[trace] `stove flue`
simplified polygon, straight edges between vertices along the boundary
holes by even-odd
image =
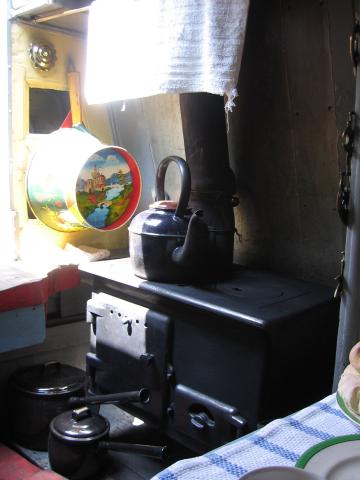
[[[233,208],[238,204],[238,199],[234,195],[236,191],[235,176],[229,165],[229,159],[223,97],[206,93],[188,93],[180,95],[180,102],[186,159],[191,171],[191,191],[189,205],[193,211],[202,210],[204,220],[208,227],[209,233],[209,254],[211,258],[209,265],[209,275],[217,275],[228,274],[232,267],[233,257],[235,225]]]

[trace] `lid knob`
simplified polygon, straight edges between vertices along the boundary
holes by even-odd
[[[76,420],[74,421],[79,421],[85,418],[91,417],[91,410],[87,407],[81,407],[83,408],[74,409],[72,412],[72,419]]]

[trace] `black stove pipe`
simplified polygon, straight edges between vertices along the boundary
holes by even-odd
[[[217,275],[226,274],[231,270],[233,262],[234,239],[235,225],[233,208],[239,202],[233,196],[236,191],[235,176],[229,165],[229,159],[223,96],[205,93],[188,93],[180,95],[180,105],[186,157],[191,173],[191,191],[189,205],[194,211],[203,210],[203,219],[207,223],[209,231],[209,264],[211,272]]]

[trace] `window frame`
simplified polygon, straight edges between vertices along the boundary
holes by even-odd
[[[12,179],[11,136],[11,120],[12,116],[11,107],[11,55],[10,26],[8,4],[7,2],[0,2],[0,33],[1,37],[0,48],[0,83],[2,87],[0,90],[0,135],[2,146],[2,153],[0,163],[0,177],[2,180],[2,187],[0,190],[0,225],[1,237],[0,264],[8,263],[16,259],[16,244],[15,237],[16,215],[12,207],[11,192]]]

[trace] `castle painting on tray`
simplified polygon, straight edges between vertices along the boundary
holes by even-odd
[[[130,201],[133,188],[132,176],[128,164],[118,151],[113,148],[109,147],[94,154],[89,158],[83,167],[78,177],[76,188],[76,199],[78,208],[87,223],[94,228],[101,229],[110,226],[120,218],[126,210]]]

